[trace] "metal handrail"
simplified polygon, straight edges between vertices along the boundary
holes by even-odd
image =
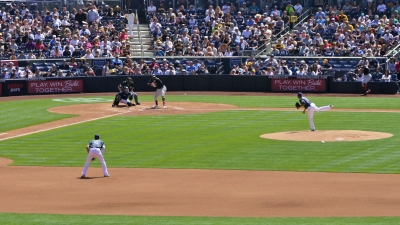
[[[285,25],[284,29],[277,33],[278,34],[272,35],[276,38],[277,37],[279,38],[274,41],[276,41],[285,36],[286,36],[286,34],[290,32],[289,27],[289,25]],[[283,33],[285,34],[282,34]]]
[[[298,22],[292,27],[296,27],[311,15],[311,8],[308,9],[298,17],[303,19],[299,19],[298,21],[300,22]],[[283,39],[289,32],[290,34],[290,31],[287,32],[279,37],[276,41]],[[304,16],[305,14],[309,14],[305,16]],[[302,18],[303,17],[305,18]]]
[[[397,54],[400,52],[396,51],[400,48],[400,44],[398,45],[394,48],[390,50],[389,51],[386,55],[383,56],[386,58],[385,64],[386,68],[388,68],[390,59],[394,52]]]
[[[143,47],[142,38],[140,30],[140,26],[138,14],[137,9],[135,10],[136,14],[137,27],[138,39],[140,43],[140,55],[142,58],[144,54],[143,53]]]
[[[400,44],[399,43],[396,47],[390,50],[389,51],[386,55],[383,56],[387,58],[391,56],[392,56],[393,52],[400,48]],[[396,53],[398,53],[397,51]]]
[[[304,20],[306,20],[311,14],[311,8],[308,9],[299,16],[298,21],[294,26],[295,27],[296,27],[300,24],[304,22]]]
[[[257,56],[258,56],[265,52],[266,50],[267,52],[268,46],[269,45],[271,45],[272,41],[270,40],[268,41],[262,45],[261,45],[259,49],[256,49],[261,51],[257,51],[256,57]],[[261,47],[264,47],[262,50]]]

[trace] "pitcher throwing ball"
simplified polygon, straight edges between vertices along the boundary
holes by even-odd
[[[295,105],[298,110],[300,107],[304,107],[303,114],[305,114],[305,111],[308,110],[308,115],[311,131],[315,131],[315,128],[313,120],[314,112],[315,111],[326,111],[334,107],[332,105],[320,107],[320,108],[318,107],[308,99],[304,97],[303,97],[301,92],[298,92],[297,96],[299,100]]]
[[[94,140],[90,141],[88,145],[87,144],[86,149],[88,153],[86,162],[84,166],[84,169],[82,173],[81,178],[82,179],[86,178],[86,174],[88,170],[90,163],[94,157],[98,159],[102,165],[102,166],[104,177],[108,177],[110,176],[107,169],[106,163],[103,156],[104,154],[105,149],[105,145],[103,141],[99,139],[101,138],[100,137],[97,133],[94,137]]]
[[[159,78],[154,75],[153,74],[147,84],[149,86],[156,87],[156,92],[154,97],[155,103],[155,105],[151,108],[158,108],[158,97],[161,95],[163,103],[163,108],[167,108],[165,100],[165,94],[167,90],[166,86],[163,83]]]

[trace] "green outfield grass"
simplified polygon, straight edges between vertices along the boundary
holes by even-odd
[[[71,224],[78,225],[87,225],[91,224],[106,225],[122,224],[127,225],[131,224],[140,225],[151,225],[155,224],[170,225],[184,225],[188,224],[201,225],[277,225],[296,225],[300,224],[315,225],[384,225],[396,225],[400,223],[400,217],[371,217],[349,218],[237,218],[215,217],[158,217],[136,216],[113,216],[91,215],[58,215],[36,214],[12,214],[0,213],[0,223],[10,225],[18,225],[22,224],[27,225],[54,225],[52,224],[63,225]]]
[[[65,105],[105,102],[112,102],[113,96],[99,96],[76,98],[72,98],[65,96],[56,99],[62,101],[55,101],[51,98],[45,99],[27,100],[23,100],[8,102],[2,102],[0,97],[0,121],[2,121],[0,128],[0,132],[52,121],[73,116],[74,115],[67,115],[55,114],[47,112],[48,108]],[[199,102],[216,103],[231,104],[240,107],[254,107],[263,108],[267,107],[274,108],[292,108],[297,100],[295,93],[293,97],[285,96],[225,96],[193,95],[171,95],[167,96],[167,102]],[[323,97],[311,96],[311,100],[318,106],[327,105],[331,104],[339,108],[372,109],[400,109],[400,98],[384,98],[370,97],[366,98],[354,97]],[[149,93],[148,94],[139,96],[141,101],[153,101],[153,95]]]
[[[219,112],[187,115],[166,115],[131,117],[118,116],[56,129],[0,142],[0,157],[14,159],[14,165],[51,166],[82,166],[86,158],[84,147],[95,133],[99,133],[107,146],[105,156],[108,167],[155,168],[185,168],[253,170],[307,171],[382,173],[400,173],[399,154],[400,132],[397,123],[400,113],[348,112],[317,112],[314,118],[317,130],[366,130],[393,133],[393,137],[381,140],[354,142],[303,142],[270,140],[259,138],[261,134],[286,131],[309,130],[307,115],[303,115],[300,110],[286,111],[270,111],[258,110],[250,111],[232,110]],[[400,217],[353,218],[233,218],[106,216],[15,214],[0,214],[0,224],[286,224],[400,224]],[[56,106],[78,103],[66,100],[67,101],[54,101],[50,99],[29,100],[14,102],[0,102],[0,118],[2,122],[0,132],[73,116],[48,113],[45,109]],[[294,108],[297,97],[245,96],[209,96],[171,95],[167,98],[169,102],[203,102],[231,104],[241,107],[262,108],[268,107],[285,108]],[[310,97],[311,101],[320,106],[331,104],[338,108],[400,109],[400,98],[319,97]],[[113,98],[101,96],[91,102],[108,102]],[[152,95],[141,95],[141,102],[152,101]],[[98,161],[94,161],[92,166],[100,166]]]

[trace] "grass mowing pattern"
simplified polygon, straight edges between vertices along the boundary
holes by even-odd
[[[398,113],[385,113],[383,118],[381,113],[320,112],[315,115],[316,129],[333,130],[345,130],[349,129],[370,130],[393,133],[395,137],[379,140],[355,142],[328,142],[323,145],[319,142],[304,142],[269,140],[260,138],[260,134],[275,132],[302,130],[308,130],[308,117],[297,111],[247,111],[233,110],[229,111],[204,114],[131,117],[113,117],[67,127],[0,142],[1,156],[14,159],[14,165],[61,166],[82,166],[86,153],[83,149],[94,133],[100,133],[107,146],[106,153],[107,164],[111,167],[175,168],[228,169],[251,170],[314,171],[341,172],[400,173],[400,155],[397,150],[400,134],[396,124],[392,123],[398,117]],[[28,152],[26,146],[30,146]]]
[[[240,169],[356,172],[385,173],[400,173],[398,163],[400,156],[397,150],[399,139],[399,131],[396,124],[398,113],[363,113],[331,112],[316,114],[315,119],[317,129],[352,129],[380,131],[393,133],[394,137],[382,140],[357,142],[326,143],[326,144],[269,140],[258,138],[262,133],[309,129],[307,117],[298,111],[291,112],[246,111],[230,111],[207,114],[147,117],[113,117],[0,142],[0,155],[15,160],[14,165],[73,166],[82,166],[86,156],[84,147],[94,134],[100,132],[107,145],[106,157],[109,167],[149,167],[182,168]],[[305,224],[358,224],[400,224],[400,217],[344,218],[227,218],[205,217],[167,217],[75,215],[14,214],[0,213],[0,224],[78,224],[200,224],[234,225],[239,224],[280,224],[284,225]],[[0,132],[68,117],[72,115],[62,115],[47,113],[46,108],[61,105],[76,104],[76,102],[53,102],[50,98],[30,101],[0,102],[2,124]],[[297,97],[229,96],[188,96],[167,96],[168,101],[204,102],[232,104],[242,107],[292,107]],[[319,106],[330,104],[343,108],[400,109],[399,98],[389,98],[312,97],[311,100]],[[142,95],[140,101],[152,101],[152,95]],[[104,97],[104,102],[109,101],[110,97]]]
[[[296,225],[301,224],[314,225],[326,225],[330,224],[341,225],[396,225],[400,223],[400,217],[371,217],[349,218],[236,218],[214,217],[164,217],[130,216],[114,216],[92,215],[59,215],[37,214],[14,214],[0,213],[0,224],[17,225],[21,224],[28,225],[51,225],[55,224],[62,225],[72,224],[77,225],[90,225],[94,224],[99,225],[110,225],[119,224],[130,225],[130,224],[139,225],[159,224],[166,225],[185,225],[189,224],[204,225],[240,225],[244,224],[249,225]]]
[[[65,102],[54,101],[51,99],[43,99],[27,100],[8,102],[0,102],[0,119],[2,123],[0,127],[0,132],[16,129],[70,117],[75,115],[63,115],[46,112],[48,108],[65,105],[89,103],[108,102],[112,101],[113,96],[96,96],[94,97],[71,98],[65,97]],[[294,93],[293,97],[283,96],[225,96],[173,95],[167,96],[167,102],[196,102],[217,103],[230,104],[242,107],[254,107],[263,108],[267,107],[274,108],[294,108],[294,103],[297,99]],[[359,109],[363,108],[372,109],[400,109],[400,98],[379,98],[333,97],[319,97],[315,96],[310,99],[318,106],[328,105],[331,104],[339,108],[355,108]],[[140,101],[153,101],[153,95],[140,95]]]

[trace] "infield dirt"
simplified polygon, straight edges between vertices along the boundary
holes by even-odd
[[[263,217],[321,217],[344,216],[400,216],[400,193],[397,189],[400,185],[400,175],[382,174],[336,173],[257,171],[176,169],[144,169],[108,168],[112,177],[104,178],[100,168],[90,167],[88,175],[89,179],[79,179],[82,167],[42,167],[8,166],[13,160],[0,158],[0,212],[27,213],[131,215],[198,216]],[[48,109],[52,112],[74,114],[80,114],[79,116],[7,132],[0,136],[0,140],[84,122],[96,118],[121,115],[125,116],[213,112],[223,110],[277,110],[275,109],[244,109],[222,104],[192,103],[169,103],[168,108],[153,110],[147,109],[153,104],[144,102],[141,106],[129,108],[125,107],[114,108],[108,103],[101,103],[90,105],[100,110],[92,112],[87,110],[88,104],[67,106]],[[296,110],[294,109],[278,109],[282,110]]]

